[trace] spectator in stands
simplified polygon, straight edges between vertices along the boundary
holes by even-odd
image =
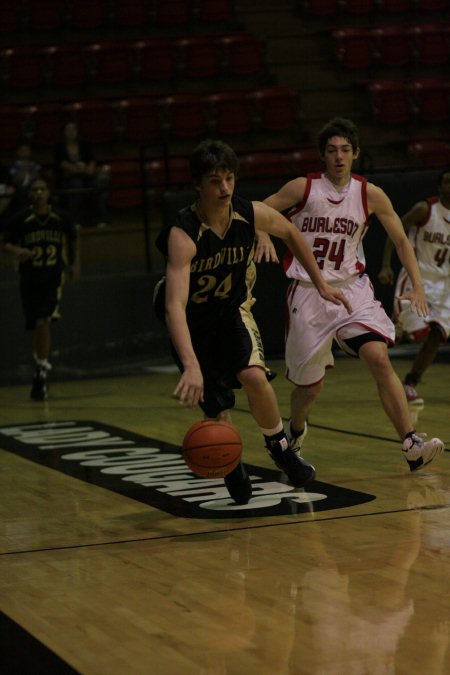
[[[411,303],[401,297],[411,289],[411,281],[404,266],[400,271],[396,282],[393,318],[397,328],[398,338],[406,334],[411,341],[423,342],[422,346],[414,358],[410,371],[405,375],[404,386],[408,402],[413,405],[423,405],[424,398],[415,390],[424,373],[436,357],[440,345],[448,340],[450,333],[450,165],[439,174],[437,186],[439,197],[432,197],[417,202],[402,218],[402,223],[414,248],[422,277],[429,310],[427,316],[423,317],[416,314],[411,307]],[[393,283],[394,275],[391,265],[392,254],[394,247],[389,237],[385,244],[382,267],[379,273],[379,281],[384,284]]]
[[[51,367],[49,360],[51,341],[51,322],[60,318],[59,305],[64,275],[67,270],[70,280],[77,281],[79,276],[79,256],[77,230],[70,214],[55,210],[50,203],[50,192],[47,184],[41,177],[30,183],[30,206],[16,214],[7,222],[3,238],[4,251],[16,257],[20,278],[20,291],[26,329],[32,332],[32,347],[35,364],[35,370],[30,397],[37,401],[45,400],[48,395],[47,375]]]
[[[62,138],[55,148],[55,166],[56,188],[61,194],[61,202],[72,215],[77,225],[85,225],[87,220],[89,224],[93,221],[100,229],[107,225],[107,215],[106,200],[109,181],[109,166],[98,167],[91,145],[87,142],[79,138],[78,127],[76,123],[72,121],[65,124],[63,128]],[[87,197],[92,204],[92,215],[89,219],[85,214]]]
[[[36,178],[41,177],[42,171],[42,167],[32,158],[32,150],[30,144],[26,142],[21,142],[17,148],[16,157],[9,169],[10,179],[14,189],[14,197],[12,201],[12,209],[19,210],[27,207],[29,203],[29,191],[30,185]]]

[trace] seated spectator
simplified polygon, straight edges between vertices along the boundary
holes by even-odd
[[[75,122],[67,122],[63,128],[62,140],[55,148],[55,174],[56,180],[55,187],[60,196],[61,205],[69,211],[74,219],[76,224],[80,226],[94,224],[98,227],[105,227],[107,223],[106,199],[109,180],[109,166],[98,167],[90,144],[79,138],[78,127]],[[87,201],[91,205],[92,211],[89,217],[86,213],[86,205]]]
[[[9,171],[11,184],[14,188],[14,195],[12,205],[12,210],[19,210],[27,207],[29,203],[29,188],[32,181],[42,176],[42,168],[32,157],[32,150],[30,144],[26,142],[22,142],[18,147],[16,153],[16,158],[10,167]]]

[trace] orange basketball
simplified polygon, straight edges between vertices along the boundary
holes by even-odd
[[[184,459],[189,468],[198,476],[206,478],[220,478],[226,476],[239,464],[242,453],[242,441],[239,433],[235,427],[228,422],[208,419],[194,423],[187,432],[183,440],[182,451]]]

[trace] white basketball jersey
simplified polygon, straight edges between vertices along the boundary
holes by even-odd
[[[308,241],[324,278],[329,283],[342,282],[363,272],[365,268],[365,260],[362,245],[362,239],[367,230],[369,214],[367,204],[367,179],[352,173],[349,184],[340,192],[322,173],[308,174],[303,200],[288,211],[286,215]],[[288,250],[282,263],[287,277],[311,283],[309,276],[299,261]]]
[[[450,211],[439,202],[437,196],[427,200],[429,208],[428,217],[423,223],[409,230],[408,235],[415,250],[420,270],[423,278],[436,281],[440,279],[448,279],[450,274]]]

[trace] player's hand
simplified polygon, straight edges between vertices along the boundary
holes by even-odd
[[[254,262],[258,263],[264,260],[267,262],[273,262],[278,263],[279,261],[276,250],[270,237],[266,232],[258,231],[257,234],[257,239],[254,257]]]
[[[197,406],[198,403],[204,401],[204,386],[203,377],[200,368],[197,366],[193,366],[185,369],[173,393],[173,396],[179,399],[180,404],[189,408],[193,408]]]
[[[322,298],[326,300],[331,302],[336,305],[343,305],[347,311],[349,315],[353,312],[352,307],[350,303],[341,289],[332,286],[328,284],[324,284],[324,285],[319,291]]]
[[[423,284],[415,287],[410,291],[400,296],[396,296],[396,300],[409,300],[411,304],[411,308],[415,310],[419,316],[423,317],[427,316],[429,311],[428,306],[426,299]]]
[[[379,274],[378,275],[378,279],[382,285],[392,284],[394,280],[394,274],[392,268],[389,266],[383,266],[380,270]]]

